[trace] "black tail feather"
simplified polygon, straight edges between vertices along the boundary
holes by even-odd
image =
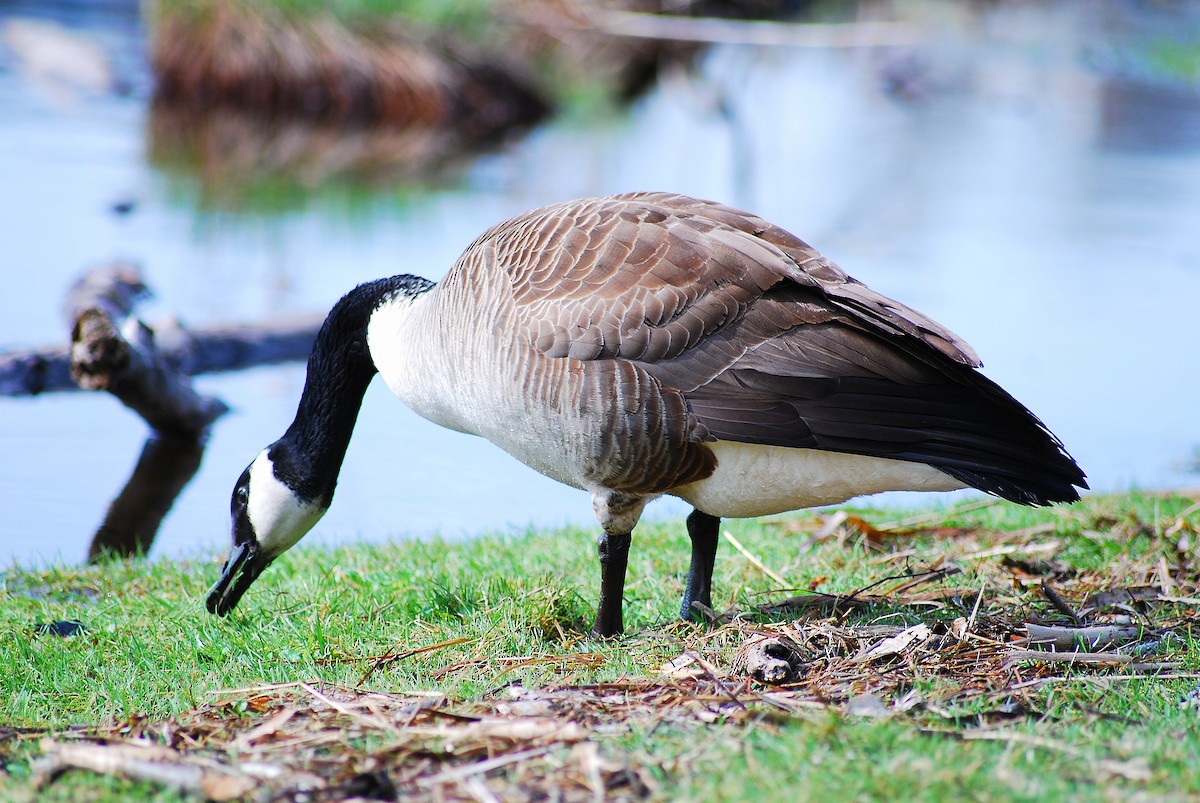
[[[1085,475],[1057,437],[1036,416],[995,383],[964,365],[951,382],[906,384],[874,378],[847,377],[834,381],[801,377],[741,378],[725,375],[743,387],[769,388],[768,393],[730,393],[728,387],[707,387],[687,395],[689,406],[714,437],[727,440],[852,453],[925,463],[939,469],[970,486],[1021,504],[1039,506],[1079,500],[1079,489],[1088,489]]]

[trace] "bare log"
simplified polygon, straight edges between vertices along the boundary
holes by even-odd
[[[108,391],[147,422],[152,430],[132,475],[109,509],[89,548],[88,562],[147,553],[162,522],[177,497],[199,468],[209,426],[229,409],[222,400],[195,392],[190,383],[189,375],[306,358],[323,317],[316,316],[280,321],[263,327],[230,325],[189,332],[173,320],[159,326],[157,333],[133,315],[135,305],[149,293],[136,267],[120,263],[88,272],[69,290],[64,307],[71,330],[71,346],[0,354],[0,395],[27,395],[76,388]]]
[[[71,324],[70,375],[75,384],[86,390],[106,390],[139,415],[156,431],[196,437],[229,408],[221,400],[196,393],[186,377],[162,359],[157,350],[152,329],[131,315],[137,301],[149,294],[137,268],[129,264],[117,263],[109,267],[88,272],[69,291],[66,303],[67,316]]]
[[[249,367],[305,360],[324,316],[310,315],[275,320],[253,325],[239,324],[224,324],[185,330],[170,321],[153,325],[158,356],[167,365],[183,374],[194,375],[239,370]],[[65,392],[79,389],[71,377],[71,348],[63,346],[46,346],[40,348],[16,350],[0,354],[0,396],[30,396],[48,392]]]
[[[50,391],[76,390],[70,375],[70,349],[64,346],[49,346],[36,349],[24,349],[0,354],[0,396],[31,396]]]
[[[71,375],[77,385],[87,390],[106,390],[144,419],[155,431],[197,436],[229,409],[220,399],[196,393],[186,377],[171,366],[157,353],[152,331],[139,321],[134,321],[128,338],[124,336],[109,313],[101,307],[90,307],[80,311],[72,330]]]
[[[911,24],[900,22],[802,23],[686,16],[605,9],[586,16],[588,26],[614,36],[719,44],[816,48],[872,48],[908,46],[918,43],[928,36]]]
[[[145,383],[157,372],[166,392],[178,393],[178,387],[166,379],[172,374],[189,376],[306,359],[324,315],[295,316],[253,325],[224,324],[187,330],[176,321],[158,322],[152,328],[129,318],[136,303],[149,293],[136,268],[121,264],[89,272],[70,290],[64,307],[73,332],[71,347],[53,346],[0,353],[0,396],[26,396],[79,389],[107,389],[117,379],[140,373]],[[200,410],[202,418],[213,411],[194,399],[189,403]],[[127,322],[128,335],[120,333],[122,321]],[[155,423],[161,417],[156,414],[150,425],[163,428]],[[124,393],[136,392],[124,387]]]
[[[135,305],[150,293],[135,266],[120,263],[87,272],[69,291],[63,307],[71,330],[71,346],[0,353],[0,395],[22,396],[67,389],[107,390],[146,421],[152,429],[132,475],[109,509],[88,550],[88,562],[147,553],[162,522],[177,497],[197,471],[202,458],[208,427],[229,409],[222,400],[194,391],[189,376],[307,358],[323,316],[307,316],[273,322],[264,326],[224,325],[190,332],[171,320],[153,330],[133,315]]]
[[[148,553],[161,523],[177,497],[199,468],[208,427],[229,409],[222,400],[195,392],[187,375],[165,360],[158,351],[153,331],[132,314],[135,304],[149,293],[136,267],[124,263],[86,273],[69,291],[65,307],[71,326],[70,377],[79,388],[90,390],[106,390],[144,419],[152,429],[134,472],[111,505],[89,548],[88,561],[93,563],[106,558]]]

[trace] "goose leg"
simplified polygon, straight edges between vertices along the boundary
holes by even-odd
[[[691,561],[680,614],[681,619],[699,621],[704,615],[701,611],[693,607],[693,603],[699,603],[707,608],[711,609],[711,584],[719,533],[720,519],[696,509],[687,518],[687,529],[692,545]]]
[[[598,550],[601,567],[601,576],[600,599],[592,634],[599,637],[612,637],[620,634],[623,629],[623,593],[628,557],[631,541],[631,533],[619,534],[611,534],[604,532],[598,540]]]
[[[593,510],[603,530],[598,542],[598,550],[601,567],[601,579],[600,600],[592,635],[600,637],[618,636],[623,631],[623,596],[628,556],[633,531],[646,502],[645,498],[605,489],[593,492],[592,497]]]

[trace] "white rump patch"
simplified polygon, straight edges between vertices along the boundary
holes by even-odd
[[[682,498],[712,516],[738,518],[753,517],[842,502],[856,496],[896,490],[947,491],[969,487],[959,480],[931,466],[921,463],[825,451],[719,441],[708,445],[717,456],[718,464],[713,476],[672,490],[669,494]]]
[[[326,508],[302,500],[284,483],[276,477],[268,453],[264,449],[250,466],[250,474],[247,513],[255,531],[261,552],[265,556],[273,558],[290,548],[304,536],[326,512]]]

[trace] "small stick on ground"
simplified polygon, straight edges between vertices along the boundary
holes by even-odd
[[[1048,581],[1043,580],[1040,588],[1047,599],[1055,609],[1069,617],[1076,625],[1081,626],[1085,624],[1084,620],[1075,611],[1050,585]]]
[[[1094,650],[1112,645],[1131,642],[1143,636],[1145,632],[1142,627],[1121,625],[1080,627],[1076,628],[1051,626],[1028,623],[1025,625],[1030,644],[1062,650],[1071,650],[1085,647]]]
[[[398,653],[394,652],[376,658],[374,663],[360,679],[357,685],[362,686],[379,668],[413,656],[468,642],[471,638],[462,637]]]
[[[971,613],[966,625],[965,631],[969,633],[973,630],[986,586],[986,580],[981,585]]]
[[[782,587],[786,588],[790,586],[784,579],[767,567],[755,556],[746,549],[732,534],[727,531],[724,534],[725,539],[751,563],[768,577],[778,583]]]

